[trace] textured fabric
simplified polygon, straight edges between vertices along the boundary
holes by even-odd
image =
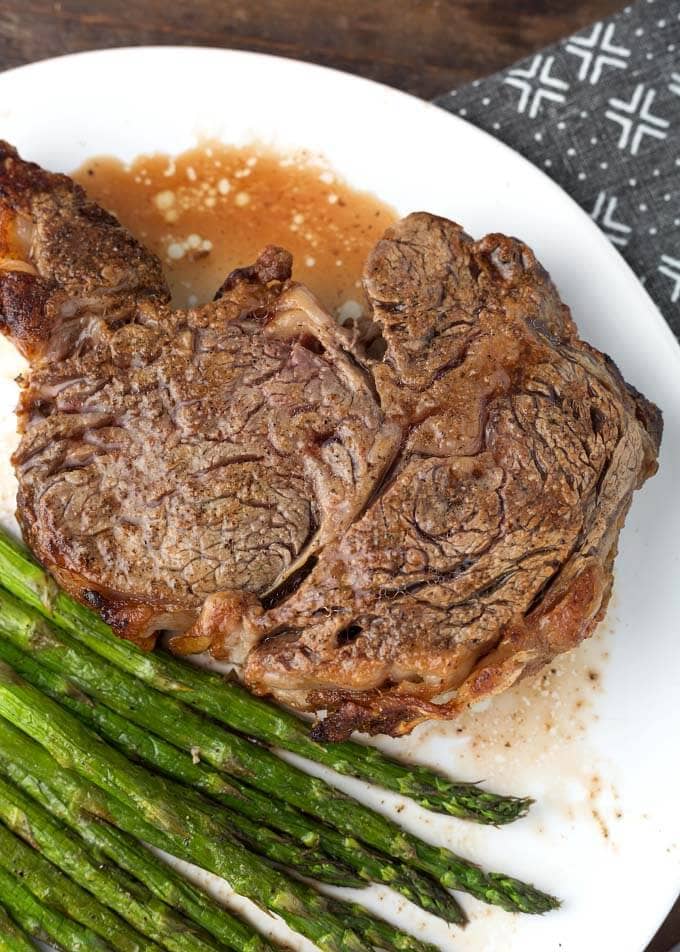
[[[607,20],[595,24],[497,74],[444,95],[435,102],[498,137],[523,154],[560,184],[589,214],[632,266],[675,332],[680,338],[680,0],[643,0]]]

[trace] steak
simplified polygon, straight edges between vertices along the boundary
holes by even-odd
[[[655,471],[662,426],[660,411],[624,381],[613,361],[583,341],[549,277],[523,242],[495,233],[475,242],[456,223],[424,213],[412,214],[388,230],[365,264],[364,285],[373,318],[367,326],[341,327],[291,275],[292,259],[284,249],[268,246],[253,265],[230,273],[211,304],[184,311],[172,310],[160,263],[67,177],[48,173],[0,145],[0,326],[29,361],[18,410],[21,441],[13,460],[19,481],[18,520],[33,552],[69,592],[98,611],[118,633],[150,649],[163,631],[178,654],[206,651],[235,663],[248,687],[300,708],[328,712],[316,735],[335,740],[356,729],[400,735],[424,719],[448,716],[513,684],[589,636],[607,608],[617,540],[634,491]]]

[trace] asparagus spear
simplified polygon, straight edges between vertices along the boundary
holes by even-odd
[[[49,870],[51,862],[75,882],[61,876],[66,885],[59,892],[67,912],[82,921],[68,910],[90,907],[88,902],[78,901],[81,885],[106,907],[106,917],[102,917],[105,931],[101,932],[95,923],[84,922],[124,952],[160,952],[159,946],[174,952],[207,952],[225,948],[221,942],[215,942],[171,907],[154,896],[147,886],[109,863],[105,865],[85,845],[81,839],[68,831],[37,803],[0,777],[0,819],[17,835],[40,848],[42,856],[25,846],[23,853],[17,851],[18,860],[33,856],[33,863]],[[119,919],[107,910],[112,909],[138,931],[126,927],[121,932]],[[0,825],[0,847],[7,839],[7,831]],[[227,933],[229,939],[234,930],[234,923],[229,921]],[[249,931],[236,921],[237,934]],[[121,933],[120,940],[114,941],[116,928]],[[205,896],[199,896],[202,903],[211,901]],[[166,876],[167,867],[158,863]]]
[[[422,907],[448,921],[461,924],[463,913],[454,897],[431,880],[402,864],[369,850],[353,837],[348,837],[294,810],[236,779],[228,780],[224,775],[193,759],[172,745],[142,729],[101,704],[96,704],[78,692],[66,677],[46,668],[5,640],[0,631],[0,657],[32,684],[77,715],[131,759],[140,760],[174,779],[199,789],[243,815],[233,821],[240,825],[245,815],[253,828],[264,832],[263,822],[279,828],[294,837],[309,850],[322,850],[356,870],[356,884],[362,885],[365,880],[385,883]],[[283,859],[286,865],[295,867],[295,859]],[[256,843],[252,848],[261,852]],[[325,881],[339,881],[328,877]]]
[[[118,638],[98,616],[57,589],[50,576],[38,565],[24,548],[0,530],[0,582],[19,598],[37,609],[96,652],[163,693],[175,696],[238,731],[268,744],[284,748],[334,769],[340,773],[366,780],[412,798],[424,808],[484,823],[500,825],[525,816],[532,799],[501,796],[483,790],[475,784],[451,781],[424,767],[399,763],[373,748],[350,742],[326,744],[311,739],[307,722],[290,713],[250,694],[238,684],[227,681],[217,673],[198,668],[160,652],[146,653],[131,643]]]
[[[5,909],[0,904],[0,952],[35,952],[35,947],[30,941],[26,933],[10,919],[9,915]]]
[[[69,831],[34,799],[0,776],[0,818],[14,833],[39,847],[45,857],[73,878],[79,881],[103,903],[114,909],[145,935],[156,939],[164,946],[167,938],[173,948],[176,941],[172,934],[189,932],[188,924],[174,909],[186,915],[225,945],[240,952],[272,952],[272,948],[259,935],[185,880],[141,845],[108,825],[94,821],[90,826],[80,817],[74,817],[74,826],[83,838]],[[99,854],[106,856],[120,867],[117,871],[110,863],[104,868]],[[147,942],[143,948],[157,949],[155,942]],[[121,868],[131,875],[126,882],[121,874]]]
[[[93,895],[62,872],[39,852],[30,846],[0,823],[0,868],[23,883],[36,899],[89,929],[107,942],[110,947],[121,952],[161,952],[155,943],[146,940]],[[220,948],[216,945],[187,943],[175,948],[181,951],[214,952]],[[6,800],[1,807],[7,808]]]
[[[274,861],[292,868],[301,875],[335,885],[360,888],[366,883],[341,862],[335,862],[317,849],[308,849],[304,843],[300,846],[290,837],[277,832],[262,824],[267,822],[267,814],[257,816],[257,823],[245,815],[240,815],[225,807],[220,814],[221,822],[242,844]],[[111,720],[105,709],[74,693],[74,688],[64,677],[39,665],[28,655],[21,652],[4,639],[4,633],[0,631],[0,657],[28,681],[72,711],[115,743],[136,759],[137,753],[126,740],[128,734],[135,731],[142,736],[144,745],[150,752],[165,742],[141,730],[117,715],[116,732],[112,737],[113,725],[109,724],[109,731],[103,730],[98,721],[107,722]],[[180,756],[186,757],[193,766],[192,758],[177,751]],[[190,799],[191,795],[188,791],[183,795]],[[154,766],[153,759],[149,758],[149,762]]]
[[[53,942],[62,952],[110,952],[112,947],[92,931],[74,922],[50,906],[44,905],[16,878],[0,867],[0,901],[23,930],[36,939]]]
[[[357,904],[351,904],[352,920],[355,929],[360,932],[376,949],[386,949],[392,952],[438,952],[438,947],[430,944],[421,942],[410,935],[396,930],[386,922],[370,916],[363,907]],[[331,899],[331,908],[341,914]]]
[[[159,747],[171,748],[164,741],[153,736],[101,705],[96,705],[75,690],[73,686],[65,677],[36,663],[32,657],[22,652],[4,639],[4,633],[0,631],[0,659],[7,663],[30,683],[74,713],[134,759],[143,759],[152,766],[157,766]],[[341,862],[334,862],[316,848],[310,848],[302,841],[300,846],[292,837],[273,831],[266,825],[271,808],[271,798],[265,798],[266,810],[257,812],[252,820],[247,814],[239,816],[234,810],[226,808],[221,811],[222,823],[246,846],[274,861],[292,868],[299,874],[335,885],[360,888],[366,883]],[[187,770],[194,767],[193,758],[172,747],[178,756],[186,760]],[[233,803],[240,805],[244,797],[234,790]],[[306,820],[300,816],[298,825],[305,826]],[[137,738],[138,744],[130,743],[133,736]],[[150,756],[142,757],[144,749]]]
[[[246,924],[242,922],[213,900],[211,896],[194,886],[140,843],[102,819],[89,816],[73,816],[72,821],[73,828],[79,831],[89,845],[124,869],[132,876],[139,877],[154,895],[183,913],[228,947],[241,952],[273,952],[274,946]]]
[[[2,662],[0,666],[0,714],[43,745],[61,765],[69,767],[141,815],[147,824],[171,835],[182,851],[174,854],[189,859],[227,879],[236,890],[278,913],[296,930],[331,952],[366,948],[356,934],[330,912],[326,899],[299,881],[289,879],[243,848],[219,822],[213,819],[211,805],[206,801],[202,810],[186,802],[186,790],[132,763],[90,731],[74,717],[29,685]]]
[[[395,824],[345,795],[318,778],[312,777],[244,738],[230,733],[177,700],[144,687],[135,678],[107,663],[65,633],[60,631],[0,590],[0,629],[15,646],[30,652],[46,667],[65,671],[76,685],[136,723],[188,751],[198,751],[203,759],[219,770],[241,777],[261,790],[315,816],[349,836],[358,838],[374,848],[432,876],[443,887],[468,892],[480,900],[513,911],[541,913],[557,907],[558,900],[525,883],[500,873],[488,873],[454,853],[432,846],[407,833]],[[48,746],[50,739],[36,734],[36,738]]]
[[[38,744],[4,718],[0,716],[0,772],[57,817],[80,833],[87,842],[101,849],[103,853],[134,873],[146,877],[148,865],[138,863],[138,858],[127,844],[134,843],[121,830],[162,850],[191,862],[201,862],[182,835],[164,831],[147,823],[138,812],[96,786],[87,782],[77,773],[61,766]],[[350,928],[355,925],[371,947],[376,937],[380,937],[379,948],[417,952],[428,952],[427,948],[416,939],[379,920],[370,919],[364,910],[357,914],[357,907],[327,900],[327,909]],[[224,875],[224,871],[218,868],[217,875]],[[286,897],[282,896],[279,902],[286,902]]]

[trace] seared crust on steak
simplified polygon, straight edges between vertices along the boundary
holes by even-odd
[[[655,471],[661,424],[659,410],[627,388],[613,362],[580,340],[567,309],[531,251],[519,241],[495,234],[474,243],[456,224],[421,214],[408,217],[389,230],[366,264],[365,287],[387,344],[386,357],[372,369],[384,412],[404,422],[405,439],[370,505],[289,600],[250,621],[262,640],[248,657],[245,680],[284,699],[291,684],[313,692],[313,705],[334,711],[316,731],[336,739],[355,727],[394,734],[409,731],[420,720],[448,714],[506,688],[587,637],[607,608],[616,542],[634,490]],[[457,688],[453,701],[436,707],[423,701]]]
[[[159,630],[185,631],[197,619],[209,595],[236,588],[262,595],[283,582],[298,564],[349,525],[391,456],[398,428],[385,419],[375,401],[372,383],[350,354],[352,339],[319,307],[307,291],[290,283],[291,256],[280,248],[266,248],[255,265],[230,274],[213,304],[185,312],[171,311],[159,264],[111,216],[97,210],[68,178],[36,170],[6,146],[0,150],[0,210],[6,237],[0,262],[4,328],[33,362],[22,388],[18,419],[23,438],[13,459],[19,479],[18,516],[27,542],[64,587],[97,610],[120,634],[151,647]],[[193,630],[192,647],[208,648],[216,633],[208,627],[205,637]],[[40,288],[40,295],[27,296],[19,277]],[[23,244],[17,238],[19,216],[28,216]],[[218,620],[207,603],[202,623]],[[24,313],[20,328],[12,316]]]
[[[373,359],[356,332],[338,327],[306,289],[290,280],[290,254],[268,247],[254,265],[231,273],[210,305],[183,312],[170,310],[159,262],[67,179],[21,161],[9,145],[0,148],[0,323],[31,362],[18,410],[22,440],[14,459],[20,486],[18,513],[28,543],[64,586],[95,609],[122,634],[150,648],[159,629],[177,632],[171,643],[177,652],[209,651],[238,664],[249,687],[299,707],[330,712],[316,727],[318,735],[335,740],[356,729],[398,734],[431,717],[443,717],[506,688],[587,637],[607,609],[617,540],[634,491],[655,471],[662,426],[659,410],[625,382],[611,360],[584,342],[546,272],[523,242],[495,233],[475,242],[454,222],[419,212],[391,227],[368,260],[363,283],[384,344],[384,357]]]

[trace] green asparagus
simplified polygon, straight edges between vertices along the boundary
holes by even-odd
[[[111,952],[112,946],[107,944],[102,938],[87,928],[73,921],[58,911],[47,905],[42,904],[19,880],[0,867],[0,902],[10,913],[12,917],[26,933],[37,939],[49,941],[64,952]]]
[[[312,740],[307,722],[292,714],[250,694],[238,684],[228,681],[218,674],[198,668],[160,652],[146,653],[134,645],[115,636],[109,627],[92,612],[58,589],[50,577],[25,549],[4,533],[0,532],[0,583],[22,600],[30,604],[96,652],[163,693],[177,697],[230,727],[270,745],[281,747],[330,767],[341,773],[369,781],[411,798],[425,808],[484,823],[500,825],[511,822],[526,814],[532,799],[500,796],[483,790],[475,784],[450,781],[423,766],[405,765],[387,757],[374,748],[348,742],[325,744]]]
[[[330,913],[325,899],[304,884],[287,878],[244,849],[220,823],[212,818],[212,807],[206,802],[204,811],[187,804],[184,789],[135,765],[92,733],[74,717],[25,682],[2,662],[0,666],[0,714],[43,745],[60,765],[67,766],[140,814],[147,824],[171,835],[180,846],[180,858],[189,858],[230,881],[236,890],[278,913],[295,929],[301,932],[322,948],[332,950],[354,950],[367,948],[355,933]]]
[[[197,862],[196,853],[188,847],[184,836],[166,832],[145,822],[136,809],[131,808],[95,785],[88,783],[77,773],[59,765],[46,750],[0,716],[0,772],[54,815],[80,833],[88,843],[101,849],[102,853],[133,873],[141,869],[145,877],[148,869],[129,848],[121,847],[121,842],[133,843],[121,830],[181,859]],[[371,948],[377,936],[381,936],[379,947],[395,951],[426,952],[423,944],[377,919],[371,919],[363,909],[359,916],[355,907],[328,899],[327,906],[332,914],[349,926],[356,925]],[[217,870],[218,874],[224,875],[224,870]],[[278,901],[286,902],[285,895]]]
[[[364,881],[341,862],[335,862],[320,851],[306,848],[289,837],[252,820],[247,816],[237,815],[232,809],[222,808],[220,817],[225,827],[244,845],[273,861],[292,868],[301,875],[335,885],[359,888],[365,885]],[[94,720],[99,707],[76,695],[66,679],[47,668],[40,669],[30,656],[19,652],[13,645],[4,640],[4,633],[0,630],[0,657],[27,680],[81,717],[97,729],[102,730]],[[160,741],[145,732],[145,744],[150,747],[156,747]],[[120,728],[126,733],[135,726],[118,718]],[[99,720],[108,720],[102,710]],[[137,752],[126,750],[135,757]],[[264,823],[267,817],[259,817]],[[106,731],[100,731],[106,736]]]
[[[221,942],[215,943],[167,904],[157,899],[146,886],[109,863],[104,866],[81,839],[68,831],[37,803],[0,777],[0,820],[15,833],[40,849],[42,856],[30,850],[36,864],[49,868],[48,860],[74,881],[61,877],[66,883],[60,894],[66,904],[65,911],[89,907],[87,901],[78,901],[79,883],[105,906],[114,911],[139,932],[135,933],[126,927],[118,940],[114,931],[118,926],[118,919],[107,911],[104,919],[105,931],[100,933],[93,922],[83,922],[105,937],[117,948],[130,951],[159,952],[159,946],[175,952],[206,952],[224,948]],[[0,827],[0,847],[7,838],[7,831]]]
[[[444,887],[468,892],[482,901],[524,913],[542,913],[559,906],[558,900],[525,883],[500,873],[487,873],[472,863],[448,851],[432,846],[407,833],[398,826],[319,779],[309,775],[242,737],[229,732],[177,700],[145,687],[135,678],[105,661],[4,592],[0,592],[0,629],[15,646],[32,653],[44,666],[67,673],[74,684],[138,724],[189,752],[194,752],[217,769],[238,776],[263,791],[315,816],[348,836],[360,839],[375,849],[430,875]],[[34,735],[47,746],[49,742],[44,736]],[[31,723],[31,730],[42,728]]]
[[[403,932],[399,932],[387,922],[369,916],[364,908],[356,904],[351,904],[353,926],[377,949],[386,949],[392,952],[438,952],[437,947],[428,943],[424,943]],[[335,904],[331,901],[331,909],[335,909]],[[340,914],[340,910],[335,910]]]
[[[428,911],[449,921],[461,924],[464,920],[460,907],[453,896],[432,880],[400,863],[371,851],[354,838],[346,836],[294,810],[236,779],[228,779],[222,774],[199,762],[163,740],[138,727],[103,705],[94,703],[79,692],[68,678],[39,664],[34,658],[6,641],[0,629],[0,657],[32,684],[77,715],[131,759],[140,760],[174,779],[199,789],[242,814],[233,821],[239,825],[244,815],[256,830],[264,831],[263,822],[277,827],[298,840],[308,851],[320,849],[351,867],[359,874],[355,884],[362,885],[362,880],[385,883]],[[289,858],[283,861],[294,868],[296,860]],[[340,882],[339,878],[329,877],[325,881]]]
[[[84,926],[107,941],[112,948],[121,952],[160,952],[159,947],[153,942],[148,941],[91,894],[66,875],[39,852],[0,823],[0,868],[19,880],[37,899]],[[188,944],[177,948],[179,952],[191,949],[202,952],[215,951],[219,946],[195,945]],[[0,788],[0,806],[4,814],[8,805],[4,797],[5,790]]]
[[[187,922],[174,913],[173,908],[185,914],[223,944],[240,952],[272,952],[272,948],[259,935],[185,880],[140,844],[104,822],[77,815],[72,818],[73,827],[82,836],[74,836],[39,803],[0,775],[0,819],[18,835],[40,848],[44,856],[73,878],[78,880],[104,903],[117,911],[147,936],[158,937],[161,945],[165,932],[188,932]],[[121,867],[117,872],[108,862],[106,870],[99,858],[101,854]],[[134,879],[121,883],[120,869],[126,870]],[[157,949],[150,941],[147,948]],[[84,846],[83,839],[89,844],[89,850]]]
[[[154,896],[177,909],[225,945],[240,952],[272,952],[274,947],[245,923],[240,921],[204,892],[195,887],[141,844],[101,818],[82,816],[73,816],[73,829],[78,831],[89,845],[127,871],[131,876],[138,877]]]
[[[35,952],[35,946],[31,943],[27,934],[17,925],[13,921],[5,909],[0,904],[0,952]]]

